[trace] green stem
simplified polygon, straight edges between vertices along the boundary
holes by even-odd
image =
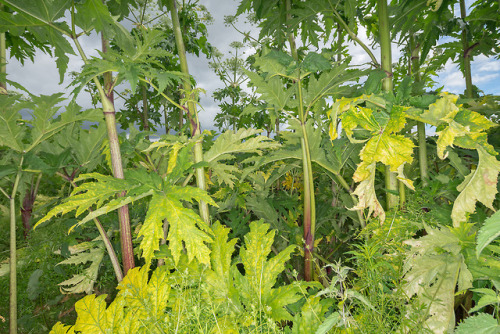
[[[306,123],[307,115],[304,110],[302,96],[302,81],[299,77],[298,82],[299,119],[300,119],[302,134],[301,142],[303,167],[304,201],[304,211],[303,232],[303,236],[305,244],[304,249],[304,259],[305,263],[304,274],[304,279],[310,282],[313,278],[313,256],[315,233],[315,221],[316,217],[315,206],[315,197],[313,177],[310,149],[308,136],[306,128]]]
[[[144,83],[141,88],[142,92],[143,111],[142,116],[143,124],[143,128],[145,131],[149,131],[149,124],[148,105],[147,92],[147,88]]]
[[[417,121],[418,147],[419,160],[420,174],[421,181],[423,185],[427,185],[428,172],[427,153],[425,125],[423,122]],[[420,55],[419,51],[420,45],[417,44],[413,33],[411,33],[410,38],[411,62],[411,69],[410,73],[414,76],[415,83],[420,83],[422,79],[420,73]],[[419,95],[423,92],[418,92]]]
[[[3,33],[0,33],[0,94],[7,94],[7,86],[6,81],[2,81],[2,75],[6,75],[6,64],[7,60],[6,53],[6,47],[5,32],[1,32]],[[0,12],[4,11],[3,10],[3,4],[0,4]]]
[[[302,91],[302,81],[299,74],[297,81],[298,85],[298,98],[299,106],[298,111],[302,134],[301,143],[303,167],[304,207],[303,229],[304,247],[304,279],[310,282],[313,278],[314,269],[313,264],[314,239],[315,229],[315,198],[313,176],[310,152],[309,141],[306,128],[307,113],[304,109]],[[288,36],[291,52],[295,60],[298,61],[298,55],[293,34],[290,30]],[[287,20],[288,22],[291,18],[290,12],[291,8],[290,0],[286,0]]]
[[[469,47],[469,43],[467,33],[467,27],[466,25],[462,31],[462,46],[463,50],[464,74],[466,86],[465,95],[468,98],[473,98],[473,90],[471,68],[471,60]],[[466,15],[466,9],[465,0],[460,0],[460,6],[461,18],[465,23]]]
[[[427,184],[428,174],[427,153],[425,125],[423,122],[417,122],[418,142],[419,150],[418,148],[419,158],[420,175],[422,183],[425,185]]]
[[[189,73],[184,42],[183,39],[175,0],[168,0],[168,7],[171,13],[171,17],[173,25],[176,44],[178,51],[181,69],[181,72],[185,74],[183,81],[183,85],[184,89],[188,95],[191,94],[192,90]],[[188,102],[189,124],[192,135],[196,136],[201,134],[196,104],[193,100]],[[195,143],[193,151],[195,163],[203,162],[202,137]],[[199,189],[206,190],[205,172],[204,168],[201,167],[196,169],[196,181]],[[199,201],[200,215],[204,222],[209,224],[210,220],[208,206],[204,201]]]
[[[386,92],[393,92],[392,54],[388,13],[387,6],[387,0],[377,0],[377,8],[379,20],[380,45],[381,49],[381,68],[386,72],[387,76],[383,79],[382,84],[383,90]],[[385,187],[390,191],[397,192],[397,178],[395,173],[391,172],[388,166],[386,166]],[[397,206],[398,202],[397,196],[390,192],[387,192],[386,199],[387,209],[389,210]]]
[[[13,334],[17,333],[17,255],[16,232],[16,218],[15,199],[22,171],[22,165],[24,160],[24,156],[22,156],[20,162],[18,171],[15,179],[11,196],[9,196],[10,204],[10,258],[9,262],[10,272],[10,288],[9,295],[10,293],[9,307],[10,313],[9,333]]]
[[[114,105],[112,101],[107,96],[104,89],[97,78],[95,76],[93,80],[98,90],[102,105],[108,136],[113,174],[115,178],[123,179],[124,177],[121,155],[118,137],[116,127],[116,121]],[[125,274],[131,269],[135,267],[135,262],[134,258],[129,215],[128,206],[126,205],[118,209],[118,214],[120,229],[120,239],[122,254],[123,266],[123,270]],[[73,40],[84,63],[88,63],[87,58],[77,38],[73,39]],[[112,91],[112,87],[108,85],[107,89]],[[124,193],[117,195],[120,196],[124,196]]]
[[[367,45],[361,41],[357,35],[350,29],[346,22],[342,19],[341,15],[337,12],[335,8],[332,7],[332,10],[338,21],[343,27],[347,32],[352,39],[360,46],[363,48],[363,49],[368,55],[372,61],[373,64],[378,67],[379,64],[375,56],[371,51]]]
[[[298,54],[295,40],[293,32],[289,24],[287,24],[287,28],[288,30],[287,34],[289,42],[292,55],[295,60],[298,60]],[[291,0],[286,0],[286,21],[289,23],[292,17],[290,12],[291,10]]]

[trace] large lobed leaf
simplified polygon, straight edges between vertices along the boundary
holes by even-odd
[[[259,155],[263,154],[264,150],[275,149],[281,145],[265,136],[259,135],[263,130],[249,129],[240,129],[236,132],[229,130],[220,135],[209,150],[204,153],[204,160],[208,162],[208,166],[212,171],[216,180],[220,183],[225,183],[232,188],[236,178],[235,174],[240,170],[237,166],[228,165],[227,162],[223,163],[222,161],[234,160],[236,158],[235,154],[242,153],[255,153]]]
[[[209,264],[210,258],[210,250],[206,244],[212,242],[208,226],[193,210],[185,208],[180,201],[185,200],[192,201],[192,199],[199,201],[203,200],[210,204],[215,205],[212,198],[198,188],[170,186],[163,195],[155,193],[152,198],[144,223],[139,232],[138,237],[143,237],[140,247],[143,251],[143,256],[146,260],[146,263],[150,263],[154,255],[154,251],[159,250],[159,240],[163,238],[163,220],[166,219],[169,223],[169,229],[167,238],[172,255],[176,264],[177,264],[185,246],[190,261],[196,258],[200,263]]]
[[[209,204],[216,205],[210,196],[204,191],[198,188],[174,186],[162,181],[161,177],[154,173],[149,173],[145,170],[126,171],[126,179],[119,179],[97,173],[83,174],[74,181],[94,179],[94,182],[86,182],[75,188],[69,197],[51,210],[35,224],[35,227],[59,214],[63,214],[76,210],[77,217],[89,210],[86,216],[70,229],[85,223],[92,219],[117,209],[128,203],[147,197],[152,196],[144,222],[137,237],[142,237],[140,244],[146,263],[150,263],[156,250],[159,250],[159,241],[164,238],[163,231],[163,225],[165,218],[169,223],[169,231],[167,237],[171,251],[176,264],[185,247],[190,262],[194,257],[201,263],[208,264],[210,260],[209,255],[210,251],[206,244],[212,242],[210,229],[193,210],[185,208],[182,202],[204,201]],[[126,192],[126,196],[115,198],[115,194]],[[96,205],[96,210],[90,209]]]
[[[57,323],[52,329],[51,333],[70,333],[79,332],[92,334],[111,333],[156,333],[168,330],[168,317],[165,312],[170,291],[169,272],[164,266],[155,270],[149,280],[148,278],[149,266],[131,269],[118,286],[118,295],[110,305],[106,307],[105,295],[89,295],[76,302],[75,307],[78,316],[75,325],[70,327]]]
[[[372,214],[379,218],[382,223],[385,219],[385,213],[377,198],[375,191],[375,182],[376,164],[380,162],[389,167],[391,171],[398,173],[398,177],[408,188],[413,189],[412,181],[404,176],[403,170],[405,163],[411,163],[414,145],[410,139],[398,134],[404,127],[406,123],[406,116],[405,112],[407,108],[399,106],[389,106],[384,100],[372,95],[364,95],[352,99],[343,98],[336,101],[329,115],[332,120],[332,127],[336,122],[337,117],[341,118],[343,128],[351,143],[366,143],[360,153],[361,161],[358,165],[353,177],[354,181],[360,182],[354,193],[358,198],[359,202],[352,210],[369,209],[368,216]],[[357,139],[355,133],[361,129],[369,132],[368,138]],[[332,140],[337,140],[337,133],[331,129],[330,134]],[[370,108],[359,105],[363,103],[369,106],[376,106],[379,108]]]
[[[454,305],[455,289],[461,292],[472,287],[472,275],[468,269],[461,252],[462,248],[460,239],[455,232],[447,228],[426,228],[427,235],[416,240],[412,239],[404,242],[411,246],[405,266],[405,283],[403,288],[408,297],[417,296],[420,302],[428,308],[428,315],[424,325],[434,333],[447,333],[453,328],[455,323]],[[470,232],[466,227],[465,234]]]
[[[475,212],[475,206],[477,201],[481,202],[487,207],[493,210],[493,202],[497,193],[497,189],[498,175],[500,171],[500,163],[495,156],[490,154],[480,145],[477,149],[479,157],[479,161],[476,169],[471,172],[457,188],[460,193],[453,204],[452,218],[455,227],[462,222],[466,221],[466,212]]]

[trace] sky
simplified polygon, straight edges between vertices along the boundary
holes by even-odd
[[[18,82],[36,95],[42,94],[48,95],[63,91],[69,96],[71,89],[67,87],[70,81],[68,76],[60,86],[58,72],[54,58],[37,51],[34,64],[28,60],[23,66],[13,58],[8,61],[7,72],[10,80]],[[218,88],[222,88],[223,84],[208,65],[209,61],[203,54],[199,57],[193,56],[188,56],[188,64],[190,72],[194,77],[199,87],[206,90],[206,95],[201,97],[200,103],[203,108],[198,115],[203,129],[215,129],[213,120],[218,110],[211,94]],[[224,23],[224,15],[234,15],[239,2],[235,0],[200,0],[201,4],[205,5],[214,18],[214,22],[207,26],[208,32],[208,41],[220,51],[225,54],[230,50],[229,44],[234,41],[241,41],[244,37],[231,27],[226,27]],[[475,58],[472,64],[473,83],[486,94],[500,95],[500,60],[482,56]],[[435,80],[437,81],[437,87],[444,86],[444,90],[453,93],[463,93],[465,86],[465,80],[455,64],[448,62]],[[83,37],[81,41],[83,48],[88,56],[98,56],[97,50],[101,48],[100,39],[95,35]],[[362,64],[370,61],[368,55],[358,46],[351,43],[348,48],[354,64]],[[245,17],[241,16],[236,24],[241,31],[250,31],[253,36],[258,36],[258,29],[245,22]],[[67,73],[80,70],[83,63],[79,57],[71,55]],[[78,104],[85,108],[91,108],[90,98],[86,92],[82,92],[77,99]],[[359,37],[369,45],[368,39],[364,31],[360,28]],[[393,43],[393,60],[398,58],[400,52]],[[374,48],[373,53],[379,58],[380,51]],[[116,103],[117,111],[122,104],[118,99]]]

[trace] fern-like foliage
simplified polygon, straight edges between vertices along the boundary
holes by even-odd
[[[71,278],[59,283],[61,287],[61,292],[68,294],[79,293],[85,293],[89,294],[93,291],[94,285],[97,279],[99,268],[103,259],[105,250],[100,237],[90,242],[84,242],[68,248],[72,256],[58,263],[58,265],[75,265],[84,264],[90,262],[90,266],[86,268],[80,273],[76,274]]]

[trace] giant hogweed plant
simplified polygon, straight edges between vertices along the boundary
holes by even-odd
[[[196,212],[184,206],[182,202],[189,202],[203,200],[212,205],[217,205],[205,191],[188,185],[196,167],[200,165],[194,163],[191,151],[198,138],[189,139],[176,136],[166,136],[164,140],[153,143],[145,151],[149,164],[142,163],[140,167],[126,171],[127,179],[120,179],[97,173],[81,174],[74,182],[87,181],[76,186],[68,198],[48,212],[46,216],[39,220],[35,227],[59,214],[63,214],[76,210],[76,217],[86,213],[70,230],[104,214],[117,209],[122,206],[149,197],[149,207],[137,237],[141,239],[139,247],[146,262],[150,264],[155,251],[159,250],[159,241],[164,238],[163,227],[165,221],[168,227],[166,236],[173,259],[177,262],[185,247],[189,260],[196,258],[201,263],[209,263],[207,244],[212,242],[211,233],[206,223],[201,220]],[[262,154],[263,150],[277,147],[276,143],[263,136],[254,136],[261,131],[250,129],[243,129],[235,133],[228,131],[217,138],[205,155],[206,161],[201,164],[209,167],[215,179],[232,187],[238,168],[224,163],[235,158],[234,154],[244,152]],[[116,193],[126,192],[124,197],[115,198]],[[148,154],[155,151],[163,151],[159,154]]]
[[[118,286],[118,294],[111,304],[107,307],[104,295],[97,296],[93,295],[86,296],[74,305],[78,315],[76,322],[72,327],[58,323],[53,328],[51,333],[74,333],[78,332],[93,333],[112,332],[125,333],[136,332],[140,333],[173,332],[180,330],[188,332],[196,329],[211,333],[237,333],[243,329],[250,331],[257,329],[272,332],[280,331],[277,322],[294,319],[286,307],[299,301],[306,294],[306,288],[315,283],[297,282],[288,285],[276,286],[277,277],[285,269],[285,263],[293,252],[296,246],[290,246],[273,258],[268,259],[275,231],[269,231],[269,225],[258,222],[252,222],[244,243],[239,252],[239,256],[233,260],[237,239],[228,240],[229,229],[217,223],[208,229],[214,241],[208,246],[207,263],[200,263],[196,258],[189,262],[183,254],[181,261],[176,264],[172,256],[167,256],[165,265],[157,268],[150,274],[150,265],[132,269]],[[189,302],[189,293],[197,296],[196,307],[207,311],[199,315],[190,308],[189,312],[178,304]],[[190,278],[182,277],[189,266],[191,275],[198,273],[199,277]],[[244,275],[238,268],[239,263],[243,266]],[[201,329],[198,316],[203,317]],[[297,327],[306,325],[297,321]]]
[[[15,332],[17,324],[17,278],[16,265],[17,261],[16,232],[16,200],[17,194],[25,181],[25,177],[30,174],[39,174],[46,171],[40,163],[40,156],[45,153],[42,148],[42,144],[50,139],[70,125],[87,120],[100,121],[99,111],[94,109],[82,111],[80,107],[74,103],[69,104],[64,112],[56,117],[59,108],[58,104],[62,102],[61,94],[55,94],[51,96],[33,96],[24,100],[16,95],[11,96],[1,94],[0,99],[0,109],[2,113],[0,117],[0,147],[8,147],[11,151],[2,157],[0,168],[0,176],[9,180],[8,187],[5,191],[2,184],[0,191],[8,198],[10,205],[9,211],[10,217],[10,306],[11,332]],[[20,113],[24,108],[30,111],[31,120],[24,120]]]
[[[360,153],[361,162],[358,166],[354,175],[354,180],[359,183],[354,193],[359,199],[359,204],[352,209],[368,209],[368,214],[378,216],[382,223],[385,219],[385,214],[375,192],[375,178],[376,164],[380,162],[399,174],[398,178],[409,187],[413,187],[412,181],[404,176],[404,165],[412,162],[413,142],[399,131],[405,128],[408,118],[436,126],[437,130],[436,144],[438,157],[444,159],[454,152],[450,149],[454,146],[476,150],[479,158],[477,167],[464,175],[464,179],[457,189],[459,193],[453,204],[452,215],[453,227],[431,228],[426,226],[427,236],[406,241],[411,247],[407,254],[404,272],[405,283],[402,288],[409,298],[416,296],[420,304],[425,306],[424,327],[435,333],[443,333],[454,328],[455,320],[454,306],[456,293],[462,293],[472,287],[473,280],[492,279],[497,275],[494,268],[497,262],[491,257],[494,250],[490,247],[487,255],[479,258],[482,247],[486,247],[498,234],[493,231],[491,223],[484,226],[478,239],[477,255],[474,251],[475,234],[471,224],[466,223],[469,214],[474,212],[477,201],[494,211],[493,204],[497,190],[497,179],[500,168],[500,163],[496,158],[497,153],[487,141],[487,130],[496,124],[479,114],[456,104],[458,97],[452,94],[442,93],[438,98],[418,97],[409,100],[421,108],[398,105],[403,99],[404,92],[398,91],[395,97],[391,94],[379,95],[372,94],[353,98],[343,98],[336,101],[330,114],[332,120],[331,133],[332,140],[337,140],[337,118],[341,120],[343,131],[352,143],[363,142],[364,146]],[[479,266],[477,261],[489,263],[485,266]]]
[[[393,171],[398,173],[398,179],[412,189],[414,183],[404,176],[404,164],[411,163],[414,144],[410,139],[399,133],[406,126],[406,119],[411,119],[435,126],[437,130],[437,154],[440,159],[445,159],[453,146],[477,151],[479,158],[477,168],[471,171],[457,188],[460,193],[454,202],[451,218],[455,227],[467,220],[467,213],[474,213],[477,201],[494,210],[492,206],[497,190],[497,178],[500,171],[500,163],[495,157],[498,153],[487,141],[487,130],[496,125],[485,117],[456,104],[458,96],[442,92],[435,102],[429,104],[425,109],[409,106],[403,106],[396,104],[400,101],[399,94],[386,96],[366,95],[354,98],[343,98],[336,101],[329,116],[332,120],[330,135],[333,141],[337,139],[337,119],[341,120],[343,130],[352,143],[366,142],[360,154],[361,161],[354,175],[354,180],[359,183],[355,191],[360,203],[354,209],[368,209],[369,215],[378,216],[382,223],[385,219],[385,213],[375,194],[375,179],[376,163],[381,162]],[[415,105],[422,104],[426,97],[413,99]],[[359,130],[366,130],[363,137],[356,136]]]
[[[362,72],[347,69],[347,64],[332,64],[327,58],[319,54],[311,52],[300,62],[283,52],[275,51],[269,51],[260,57],[256,57],[254,65],[258,72],[245,71],[252,85],[256,87],[256,92],[260,95],[260,99],[264,100],[280,113],[285,113],[293,127],[300,133],[300,143],[301,155],[292,157],[302,160],[304,191],[303,197],[304,203],[303,225],[304,251],[304,278],[311,281],[313,272],[313,253],[316,225],[316,210],[311,153],[311,147],[317,146],[318,142],[311,142],[310,134],[313,123],[312,114],[320,112],[325,106],[325,98],[348,92],[353,88],[342,84],[359,78]],[[333,168],[331,173],[340,178],[340,174]],[[325,163],[326,168],[330,163]],[[345,182],[340,182],[345,186]]]

